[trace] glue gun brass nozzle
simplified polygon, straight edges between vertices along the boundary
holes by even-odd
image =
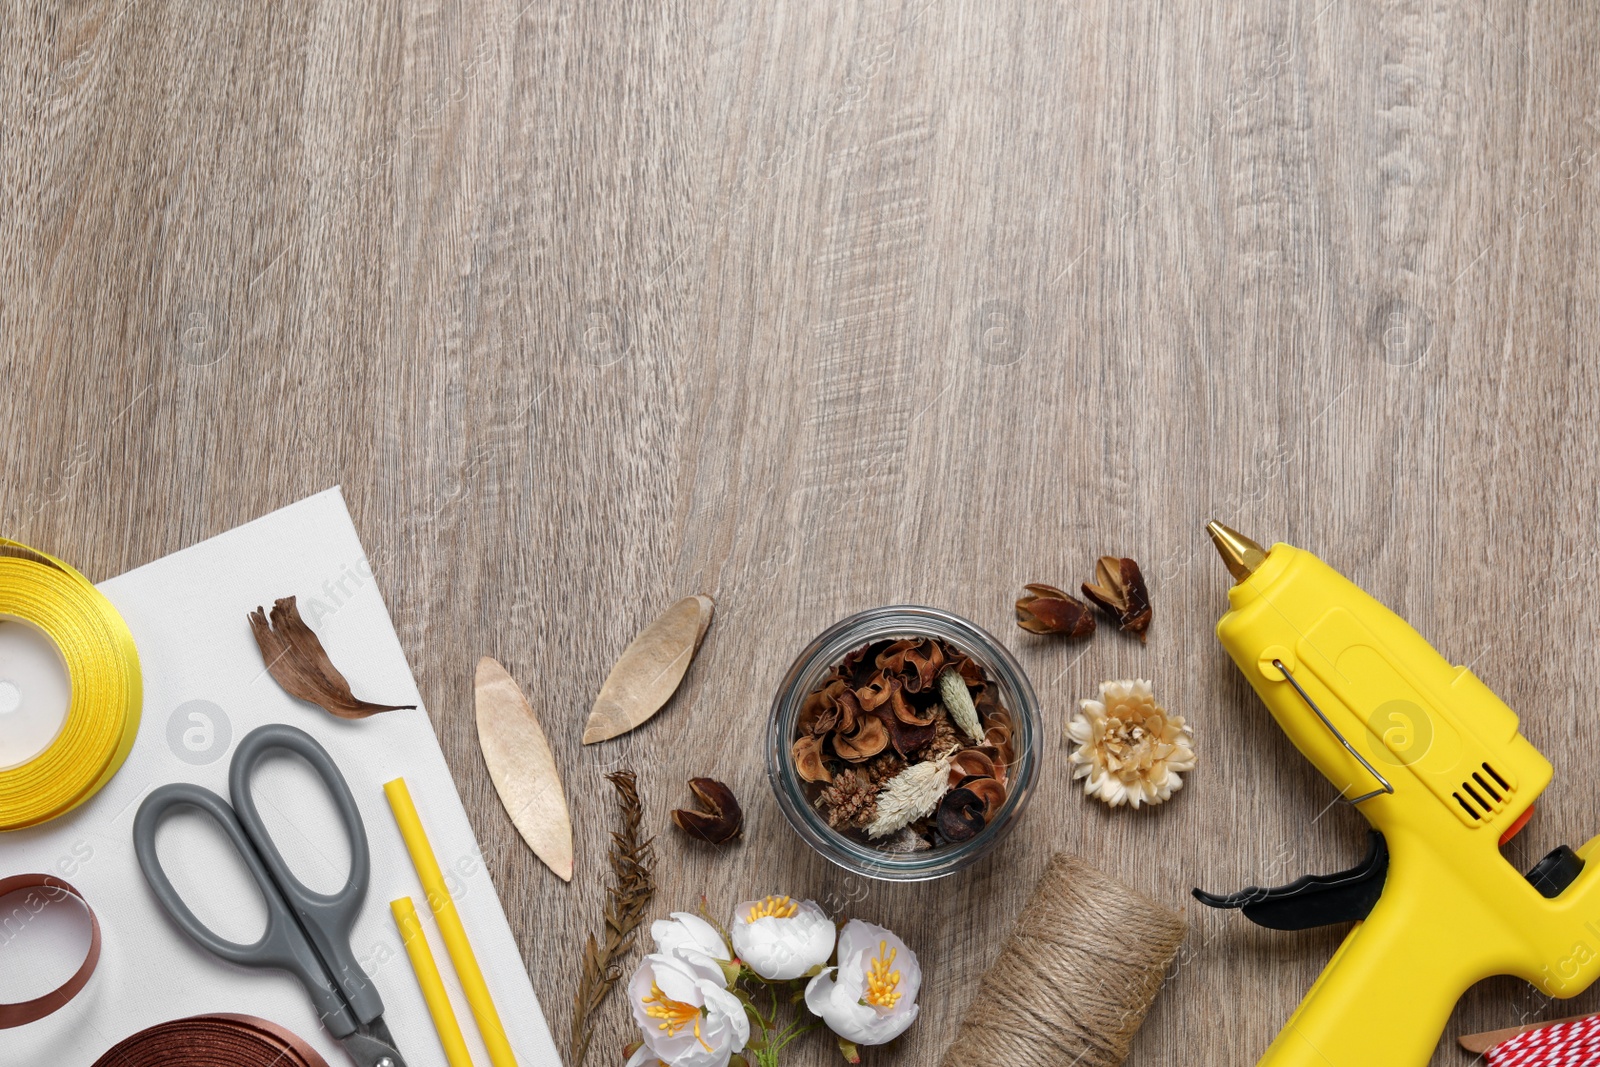
[[[1206,529],[1236,584],[1242,582],[1251,576],[1266,559],[1267,551],[1259,544],[1222,523],[1213,520],[1207,524]]]

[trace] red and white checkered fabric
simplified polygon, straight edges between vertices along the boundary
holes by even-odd
[[[1489,1049],[1486,1055],[1489,1067],[1597,1067],[1600,1063],[1600,1015],[1571,1022],[1559,1023],[1522,1033]]]

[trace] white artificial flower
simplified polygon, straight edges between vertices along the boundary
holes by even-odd
[[[749,1038],[749,1023],[740,1000],[727,990],[727,979],[719,965],[704,952],[694,951],[687,955],[669,951],[647,955],[628,983],[628,996],[633,1016],[642,1033],[644,1044],[628,1061],[627,1067],[643,1067],[654,1059],[673,1067],[726,1067],[733,1053],[743,1050]]]
[[[769,896],[762,900],[742,902],[735,908],[729,936],[740,959],[758,975],[769,980],[789,980],[798,978],[827,961],[834,948],[836,928],[821,908],[813,901],[794,902],[787,896]]]
[[[891,930],[858,920],[850,920],[838,934],[838,966],[826,969],[808,984],[805,995],[807,1007],[837,1035],[857,1045],[881,1045],[899,1036],[916,1020],[920,1007],[916,1004],[922,976],[916,956]]]
[[[731,960],[731,953],[718,930],[708,921],[692,913],[674,912],[669,920],[658,920],[652,923],[651,932],[660,953],[677,955],[710,966]]]

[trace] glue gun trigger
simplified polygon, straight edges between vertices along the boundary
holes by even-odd
[[[1381,833],[1370,830],[1368,852],[1360,864],[1350,870],[1328,875],[1306,875],[1287,885],[1273,888],[1250,887],[1237,893],[1221,896],[1194,889],[1193,897],[1211,908],[1241,910],[1248,919],[1263,927],[1280,930],[1300,930],[1365,919],[1380,897],[1387,874],[1388,858],[1387,846]]]

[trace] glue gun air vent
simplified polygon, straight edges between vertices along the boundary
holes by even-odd
[[[1480,822],[1504,809],[1512,791],[1506,781],[1486,762],[1462,783],[1460,789],[1453,793],[1454,799],[1474,822]]]

